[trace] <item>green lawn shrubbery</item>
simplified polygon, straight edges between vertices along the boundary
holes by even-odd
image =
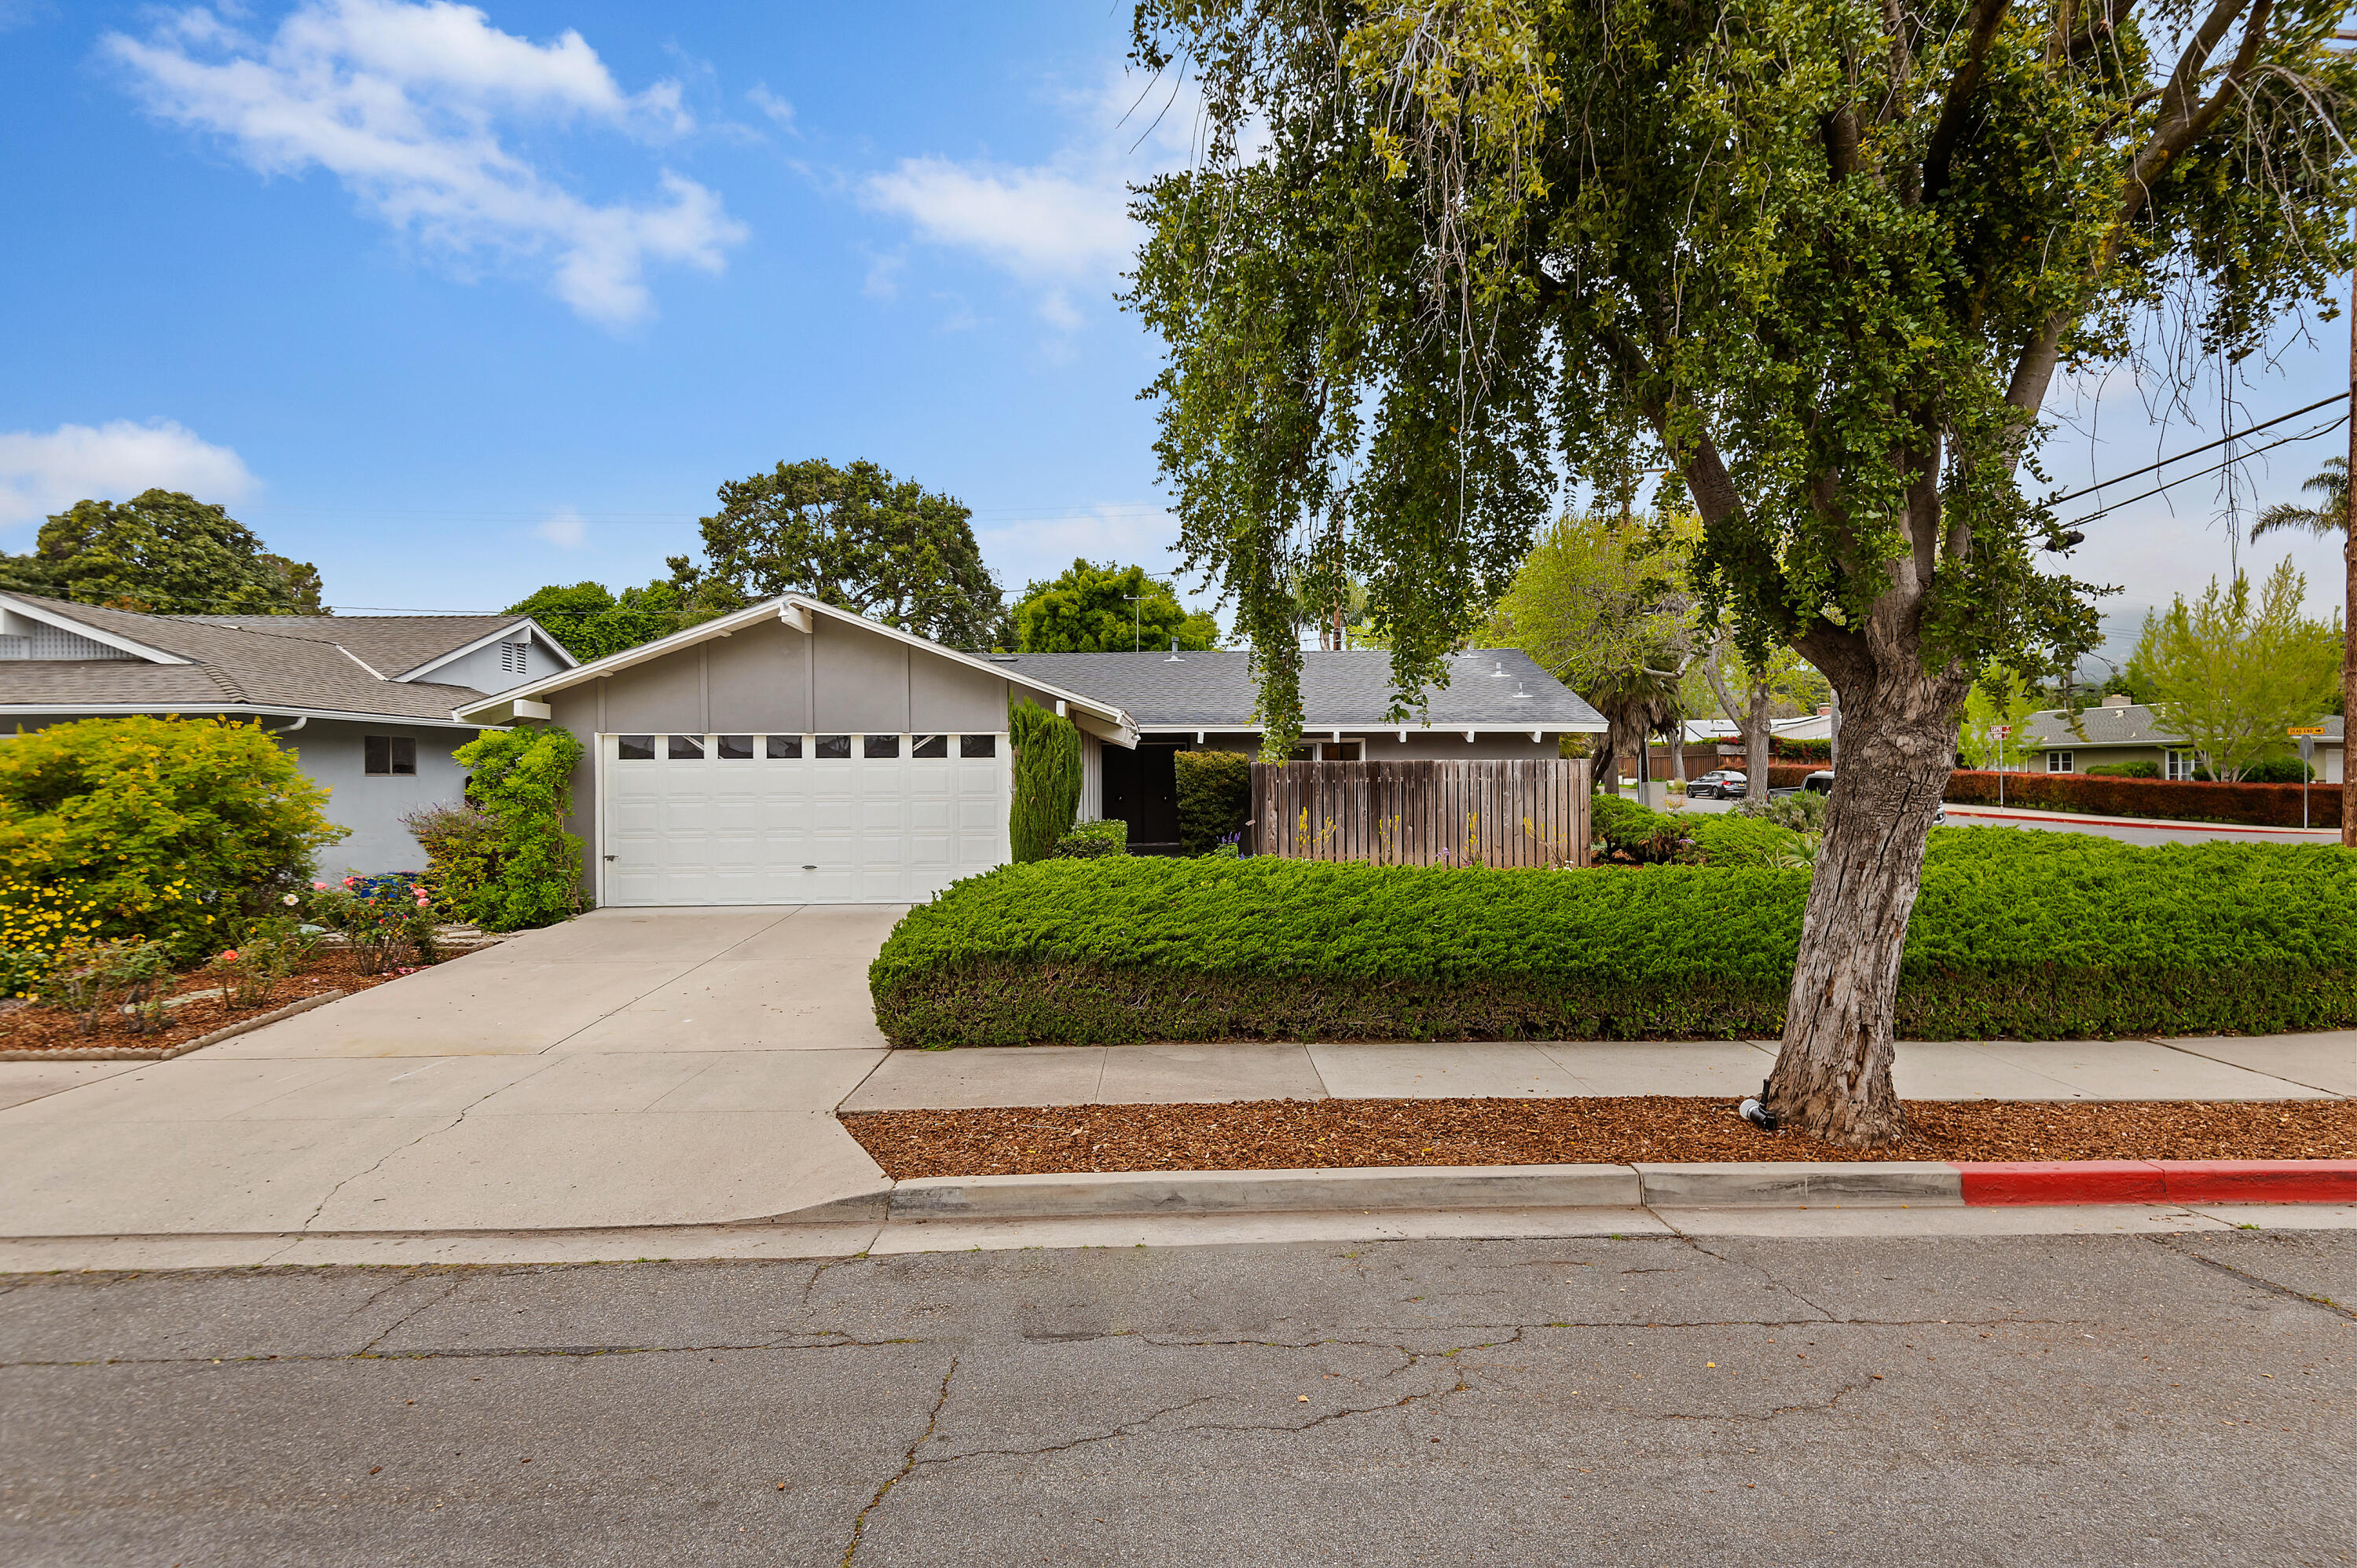
[[[1577,871],[1441,869],[1282,861],[1114,858],[1017,865],[961,882],[901,921],[870,971],[878,1024],[896,1045],[932,1046],[1238,1038],[1772,1037],[1779,1034],[1809,876],[1806,870],[1727,865]],[[1972,827],[1934,831],[1903,966],[1898,1026],[1906,1038],[2053,1037],[2315,1029],[2357,1025],[2357,859],[2336,848],[2212,843],[2149,849],[2092,837]]]

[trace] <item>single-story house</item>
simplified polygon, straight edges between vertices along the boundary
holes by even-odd
[[[1393,692],[1387,650],[1304,651],[1301,675],[1302,739],[1291,755],[1304,760],[1555,758],[1563,736],[1602,734],[1608,726],[1599,714],[1518,650],[1476,650],[1451,657],[1447,684],[1427,691],[1426,711],[1408,723],[1387,720]],[[992,663],[1116,703],[1132,716],[1140,738],[1133,750],[1085,747],[1082,814],[1125,820],[1134,853],[1177,853],[1178,843],[1174,755],[1186,749],[1258,753],[1264,732],[1252,719],[1259,690],[1250,654],[1243,651],[1173,652],[992,655]]]
[[[913,901],[1007,860],[1012,757],[1006,735],[1009,701],[1025,699],[1071,717],[1084,736],[1083,816],[1123,816],[1141,849],[1177,841],[1172,757],[1182,746],[1257,750],[1254,684],[1244,653],[987,656],[961,652],[792,594],[457,707],[455,717],[473,724],[557,724],[581,739],[589,759],[575,781],[573,830],[587,842],[593,895],[607,906]],[[1305,654],[1305,751],[1322,757],[1555,757],[1560,734],[1601,731],[1602,720],[1518,653],[1486,653],[1461,658],[1426,721],[1388,724],[1388,655],[1352,652]]]
[[[422,805],[460,798],[466,774],[450,755],[483,727],[453,715],[457,706],[575,665],[565,648],[531,618],[508,616],[160,616],[0,591],[0,735],[88,717],[143,714],[218,715],[264,724],[295,756],[305,773],[330,790],[326,813],[350,835],[322,854],[322,870],[417,870],[424,857],[400,818]]]
[[[2152,763],[2167,779],[2192,779],[2198,766],[2194,746],[2158,711],[2117,693],[2104,697],[2100,704],[2081,709],[2075,721],[2066,709],[2032,713],[2005,745],[2007,767],[2057,773],[2083,772],[2095,764]],[[2318,722],[2326,733],[2315,738],[2312,759],[2319,779],[2337,783],[2342,777],[2342,717],[2332,714]]]

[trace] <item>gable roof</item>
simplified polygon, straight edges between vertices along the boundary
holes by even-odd
[[[2116,706],[2085,706],[2078,714],[2078,730],[2073,730],[2068,710],[2050,710],[2034,713],[2023,722],[2017,743],[2031,748],[2065,749],[2117,746],[2154,747],[2185,745],[2183,736],[2149,705],[2134,703]]]
[[[807,633],[822,619],[855,626],[952,662],[1001,677],[1016,674],[996,659],[965,653],[797,593],[767,600],[592,661],[458,706],[452,716],[493,725],[510,723],[518,702],[537,702],[541,697],[663,657],[765,620],[777,619]],[[1084,729],[1125,747],[1135,745],[1135,726],[1121,706],[1030,675],[1018,675],[1021,683],[1078,711],[1071,715]]]
[[[299,639],[339,645],[389,679],[397,679],[493,640],[502,633],[522,628],[536,630],[550,650],[569,664],[576,662],[559,642],[528,617],[432,615],[321,617],[254,615],[148,618],[231,628],[271,636]]]
[[[0,714],[102,710],[160,711],[181,709],[344,714],[449,725],[453,707],[483,695],[470,687],[379,678],[343,646],[318,634],[320,626],[344,618],[283,618],[298,625],[286,629],[263,625],[282,618],[196,618],[152,616],[5,592],[0,600],[145,646],[183,662],[154,663],[136,658],[87,660],[10,660],[0,663]],[[424,618],[440,620],[490,621],[498,618]],[[349,625],[359,628],[378,618],[352,618]]]
[[[1544,730],[1601,733],[1607,726],[1599,713],[1517,650],[1475,650],[1449,660],[1449,682],[1428,691],[1426,714],[1397,722],[1387,717],[1393,696],[1390,653],[1379,650],[1304,651],[1301,679],[1303,729],[1427,727],[1435,729]],[[1170,655],[1165,652],[991,655],[987,662],[1033,682],[1048,682],[1115,703],[1130,713],[1142,729],[1256,731],[1257,682],[1248,652],[1217,650]]]

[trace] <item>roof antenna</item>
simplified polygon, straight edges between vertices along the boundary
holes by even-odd
[[[1170,640],[1169,652],[1165,661],[1183,661],[1178,650],[1178,639],[1174,636]]]

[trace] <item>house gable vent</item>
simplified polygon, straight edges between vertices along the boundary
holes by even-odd
[[[500,671],[506,674],[522,674],[527,672],[529,640],[509,640],[500,643]]]
[[[27,635],[0,637],[0,659],[66,661],[111,660],[135,660],[137,656],[66,629],[35,623]]]

